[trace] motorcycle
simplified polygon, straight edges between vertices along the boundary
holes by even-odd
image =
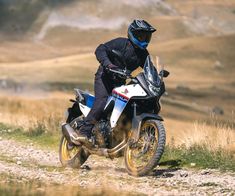
[[[162,70],[158,73],[151,60],[150,56],[147,56],[142,72],[135,77],[131,76],[126,69],[122,70],[108,70],[118,77],[130,80],[126,85],[119,86],[113,89],[111,94],[108,99],[101,118],[95,125],[92,131],[92,145],[84,145],[76,141],[73,134],[75,129],[79,129],[83,124],[83,120],[89,112],[93,104],[95,97],[92,95],[79,89],[75,89],[75,100],[69,100],[74,103],[66,112],[67,122],[62,125],[62,135],[60,143],[59,154],[60,161],[63,166],[69,166],[75,168],[79,168],[88,158],[92,154],[103,156],[112,159],[124,155],[126,170],[130,175],[139,176],[144,176],[154,169],[157,165],[164,151],[166,136],[165,129],[162,123],[163,119],[159,114],[161,107],[159,102],[160,98],[165,91],[165,86],[162,78],[169,76],[169,71]],[[121,60],[121,54],[117,51],[112,51],[118,56]]]

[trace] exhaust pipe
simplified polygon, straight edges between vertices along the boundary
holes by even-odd
[[[63,123],[62,126],[62,133],[68,142],[70,144],[81,145],[81,143],[77,141],[76,142],[77,135],[74,129],[67,123]]]

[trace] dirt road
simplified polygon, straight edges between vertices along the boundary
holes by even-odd
[[[126,173],[124,163],[122,158],[111,160],[102,157],[90,156],[83,169],[79,170],[68,168],[62,168],[58,159],[58,153],[50,150],[40,149],[32,143],[21,143],[11,140],[0,138],[0,176],[3,175],[14,178],[20,181],[37,181],[49,184],[54,183],[64,185],[80,186],[84,188],[92,187],[95,188],[100,188],[104,187],[119,191],[126,191],[134,193],[152,195],[205,195],[209,194],[216,195],[235,195],[235,173],[221,173],[215,170],[197,170],[175,169],[163,169],[159,168],[149,176],[139,178],[130,176]],[[7,177],[4,183],[7,183]]]

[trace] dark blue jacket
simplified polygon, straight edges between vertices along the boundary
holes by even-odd
[[[112,52],[112,50],[117,50],[121,52],[123,57],[123,59],[126,65],[127,70],[132,71],[139,67],[139,66],[143,68],[145,60],[149,53],[146,49],[144,50],[138,48],[134,46],[130,40],[126,38],[117,38],[103,44],[100,44],[97,48],[95,52],[96,57],[102,66],[107,66],[111,64],[113,64],[123,69],[125,67],[115,56]]]

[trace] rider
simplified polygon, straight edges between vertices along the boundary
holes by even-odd
[[[138,68],[139,66],[143,68],[145,60],[148,55],[147,47],[151,39],[152,33],[157,30],[147,22],[143,20],[135,20],[128,26],[128,38],[117,38],[105,43],[98,46],[95,52],[96,57],[100,64],[100,65],[95,75],[94,89],[95,91],[95,100],[92,108],[87,116],[84,120],[84,125],[76,132],[78,141],[88,141],[91,137],[92,129],[94,125],[100,118],[108,97],[112,91],[112,89],[125,83],[125,80],[119,78],[115,78],[112,73],[108,69],[123,69],[125,68],[122,62],[125,62],[126,69],[131,72]],[[121,52],[123,57],[123,61],[118,60],[112,51],[113,50]]]

